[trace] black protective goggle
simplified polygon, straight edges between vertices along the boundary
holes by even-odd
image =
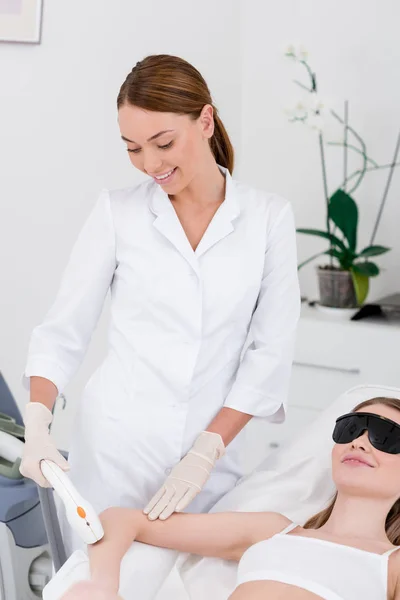
[[[391,420],[373,413],[363,413],[352,413],[346,414],[338,418],[332,436],[335,443],[342,444],[349,443],[361,436],[367,430],[369,441],[373,447],[383,452],[391,454],[400,454],[400,425]]]

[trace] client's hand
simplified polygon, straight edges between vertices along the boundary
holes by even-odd
[[[92,581],[82,581],[75,584],[68,589],[66,593],[62,596],[62,600],[121,600],[123,599],[112,591],[108,591],[102,586]]]
[[[203,431],[196,440],[192,448],[188,453],[173,469],[161,488],[151,500],[144,510],[150,520],[160,519],[165,521],[174,511],[179,512],[184,510],[201,490],[207,481],[216,462],[225,452],[225,447],[220,434]]]

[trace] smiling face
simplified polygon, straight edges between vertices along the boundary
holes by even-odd
[[[126,142],[128,152],[132,165],[155,180],[169,195],[176,195],[184,189],[202,172],[211,152],[209,141],[214,132],[213,109],[208,105],[204,106],[199,118],[195,120],[188,115],[150,111],[125,103],[119,108],[118,119],[122,139]]]
[[[335,444],[332,453],[332,469],[333,479],[339,492],[354,494],[390,500],[394,502],[400,497],[400,454],[388,454],[373,447],[369,440],[367,430],[360,437],[347,444]],[[377,404],[361,409],[356,413],[370,412],[385,417],[400,424],[400,410],[381,404]]]

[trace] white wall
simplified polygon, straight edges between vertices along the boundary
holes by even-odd
[[[66,3],[45,2],[42,45],[4,44],[0,45],[0,249],[0,367],[21,406],[28,398],[20,383],[30,332],[46,312],[56,292],[61,272],[66,262],[73,242],[99,191],[104,187],[121,187],[135,183],[139,176],[131,167],[117,130],[115,101],[120,85],[135,63],[149,53],[177,54],[192,62],[204,74],[236,147],[240,145],[240,79],[238,69],[240,52],[238,2],[230,0],[204,0],[199,6],[184,0],[132,2],[110,2],[106,0],[70,0]],[[103,352],[105,333],[104,316],[82,369],[67,391],[70,402],[63,422],[66,426],[54,426],[60,443],[66,445],[73,410],[82,385]]]
[[[243,113],[240,176],[255,185],[284,194],[294,205],[298,226],[323,228],[324,222],[324,206],[321,170],[316,134],[299,125],[289,124],[283,109],[303,93],[292,81],[295,77],[307,82],[301,68],[282,56],[288,43],[303,43],[310,53],[310,63],[318,76],[320,92],[337,112],[342,113],[344,99],[350,102],[350,122],[365,140],[371,156],[380,164],[391,162],[400,125],[400,83],[399,79],[400,49],[398,27],[400,20],[400,5],[397,0],[281,0],[277,2],[254,0],[242,0],[241,9],[242,109]],[[376,242],[393,247],[394,251],[379,259],[379,263],[386,271],[371,283],[371,300],[400,288],[400,249],[398,230],[400,222],[400,169],[395,174]],[[369,175],[355,194],[360,207],[360,244],[368,243],[388,172],[379,171]],[[327,158],[330,168],[330,187],[332,193],[341,181],[342,151],[330,147]],[[317,295],[314,263],[300,272],[302,293],[314,299]],[[299,258],[303,259],[326,247],[322,241],[298,235]]]
[[[193,62],[204,74],[239,154],[236,176],[262,188],[279,192],[292,200],[298,225],[322,227],[324,217],[320,163],[315,135],[303,128],[288,124],[282,109],[299,93],[291,80],[302,73],[282,56],[288,42],[301,42],[310,50],[310,60],[318,75],[321,92],[339,112],[346,97],[350,100],[351,123],[363,134],[372,157],[379,162],[390,162],[400,121],[400,86],[397,78],[400,53],[397,27],[400,15],[398,0],[300,0],[217,0],[205,0],[200,4],[183,0],[110,3],[105,0],[70,1],[66,3],[46,2],[44,12],[42,45],[1,44],[0,55],[0,367],[20,405],[28,399],[20,384],[30,332],[43,316],[53,298],[73,242],[100,189],[131,185],[140,177],[130,166],[117,131],[115,101],[120,84],[131,67],[148,53],[175,53]],[[400,247],[396,230],[400,221],[400,170],[395,176],[377,241],[395,248],[378,262],[387,269],[373,284],[371,298],[400,288]],[[66,392],[70,402],[66,414],[55,429],[60,443],[66,445],[72,415],[83,384],[104,350],[106,315],[104,315],[80,372]],[[361,209],[361,242],[367,242],[385,180],[385,173],[370,175],[357,195]],[[338,149],[329,150],[331,192],[339,181],[341,155]],[[313,266],[301,272],[302,292],[314,298],[316,292]],[[298,236],[300,259],[319,249],[320,243]]]

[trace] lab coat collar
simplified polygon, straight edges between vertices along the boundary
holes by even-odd
[[[195,251],[192,248],[171,202],[168,196],[158,184],[154,183],[154,192],[150,195],[149,204],[150,209],[156,216],[153,225],[174,245],[198,274],[198,258],[222,239],[234,231],[233,221],[240,215],[240,206],[234,182],[227,168],[218,165],[226,180],[225,199],[218,209],[208,227]]]

